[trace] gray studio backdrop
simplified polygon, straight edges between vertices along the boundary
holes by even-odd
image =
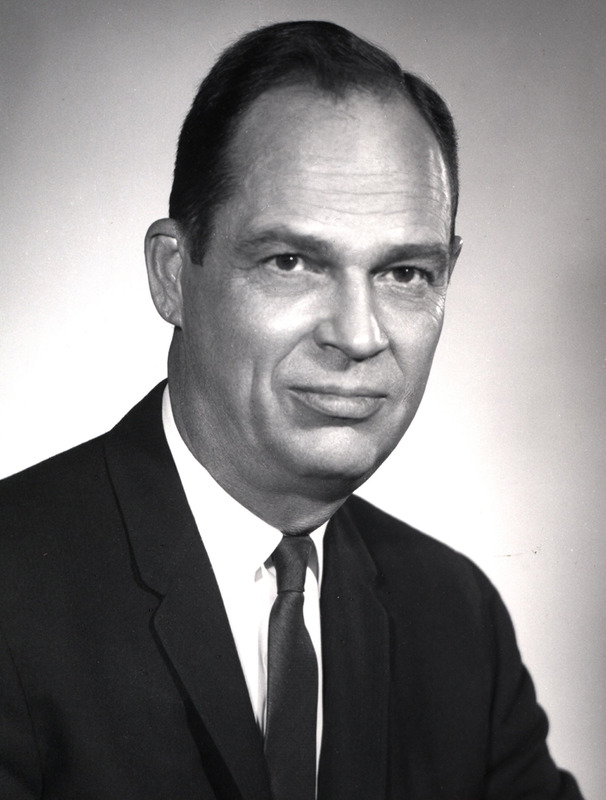
[[[1,2],[2,177],[0,319],[0,474],[7,474],[107,429],[164,374],[169,332],[148,301],[141,242],[148,223],[165,215],[177,132],[197,84],[218,51],[242,31],[261,23],[290,18],[324,18],[339,22],[387,47],[406,66],[430,78],[452,105],[461,135],[462,199],[459,230],[466,243],[451,286],[445,330],[423,406],[402,445],[361,494],[474,558],[498,585],[512,613],[525,657],[552,722],[551,746],[557,759],[577,773],[587,797],[601,798],[606,787],[606,602],[605,476],[606,178],[606,5],[600,0],[414,0],[311,2],[155,0],[38,0],[22,3]]]

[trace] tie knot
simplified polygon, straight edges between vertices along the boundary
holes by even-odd
[[[273,561],[276,571],[278,594],[285,591],[304,592],[306,570],[312,545],[312,539],[307,535],[284,535],[281,542],[272,554]]]

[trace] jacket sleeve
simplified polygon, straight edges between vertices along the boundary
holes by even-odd
[[[511,620],[496,590],[491,585],[488,604],[489,624],[492,633],[495,676],[491,721],[490,761],[485,794],[487,800],[583,800],[576,782],[570,774],[556,767],[548,751],[546,740],[548,729],[547,718],[537,702],[532,680],[521,661]]]
[[[0,799],[5,800],[33,800],[42,796],[42,781],[39,758],[32,723],[21,683],[5,638],[0,630]]]

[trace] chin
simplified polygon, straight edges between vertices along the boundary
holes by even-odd
[[[282,475],[291,486],[297,482],[313,485],[313,491],[347,494],[353,491],[369,477],[387,457],[399,440],[398,431],[364,431],[348,425],[337,428],[306,431],[281,440],[274,440],[273,459],[275,465],[281,465],[284,471]]]
[[[308,452],[305,459],[299,462],[299,473],[303,479],[312,480],[323,482],[331,486],[336,490],[340,489],[349,493],[362,484],[378,467],[387,455],[373,457],[373,453],[368,450],[359,454],[351,449],[347,452],[313,453]]]

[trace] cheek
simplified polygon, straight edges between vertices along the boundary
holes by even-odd
[[[200,361],[205,361],[201,369],[203,379],[212,378],[213,383],[221,385],[239,404],[252,405],[252,411],[255,417],[266,412],[280,375],[308,351],[300,344],[310,338],[308,334],[313,330],[313,314],[272,299],[257,303],[249,293],[245,298],[233,303],[223,303],[212,308],[207,308],[204,320],[192,320]]]
[[[401,310],[390,315],[389,328],[388,333],[396,359],[405,374],[412,369],[417,374],[428,370],[440,337],[443,319],[442,313],[433,308],[422,313],[406,313]]]
[[[303,341],[311,339],[318,320],[318,302],[314,303],[312,298],[304,298],[298,302],[292,302],[292,299],[266,297],[262,302],[253,304],[249,303],[238,322],[238,333],[246,342],[247,348],[257,353],[261,357],[275,361],[285,358]]]

